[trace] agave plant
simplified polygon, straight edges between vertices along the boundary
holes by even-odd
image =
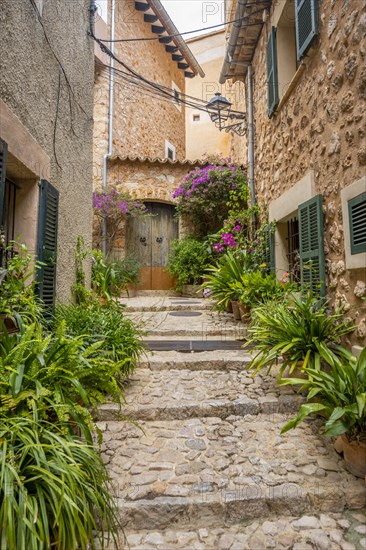
[[[283,427],[282,432],[285,432],[295,427],[309,415],[321,413],[326,418],[325,429],[325,434],[329,436],[338,436],[346,433],[349,441],[362,439],[366,441],[366,346],[358,359],[347,350],[337,345],[333,351],[322,343],[318,343],[317,348],[321,359],[327,368],[318,369],[308,367],[301,370],[307,374],[307,379],[295,378],[283,378],[278,382],[283,385],[289,385],[300,386],[299,391],[308,391],[307,400],[311,400],[315,398],[317,402],[309,402],[301,406],[298,415]]]
[[[109,478],[105,467],[100,457],[93,447],[82,442],[69,434],[63,434],[55,425],[38,419],[35,409],[34,418],[12,417],[0,422],[0,546],[2,550],[49,550],[54,547],[60,550],[95,549],[97,539],[103,549],[111,537],[117,547],[117,537],[115,533],[120,523],[114,498],[108,488]],[[103,537],[106,532],[107,540]]]
[[[340,342],[341,337],[355,329],[349,322],[343,320],[343,313],[340,308],[331,314],[327,309],[326,304],[320,305],[319,300],[310,293],[304,298],[292,292],[284,303],[277,303],[275,308],[266,305],[256,309],[253,323],[249,328],[250,339],[245,346],[254,346],[257,352],[250,364],[248,369],[254,369],[254,375],[263,367],[270,368],[278,359],[282,359],[281,375],[288,366],[291,372],[303,361],[303,368],[310,367],[320,371],[320,355],[318,345],[323,344],[329,347]]]

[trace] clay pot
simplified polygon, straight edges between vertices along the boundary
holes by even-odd
[[[234,319],[237,320],[241,320],[241,317],[239,307],[239,301],[231,301],[232,308],[233,312]]]
[[[343,454],[346,469],[355,476],[358,477],[365,478],[366,474],[366,444],[353,441],[349,442],[345,433],[337,438],[334,444],[334,447],[338,454]]]
[[[241,321],[244,323],[248,322],[250,318],[250,311],[251,311],[250,307],[244,304],[240,303],[239,304],[239,309],[241,317]]]
[[[7,334],[11,334],[15,333],[19,331],[19,328],[16,321],[12,316],[8,316],[7,314],[0,314],[0,333],[3,333],[4,327]]]
[[[228,303],[225,308],[225,311],[228,313],[233,313],[233,310],[231,302],[228,302]]]

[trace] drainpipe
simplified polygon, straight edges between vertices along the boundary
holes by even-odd
[[[113,118],[114,96],[114,85],[115,81],[114,68],[115,62],[113,57],[111,55],[110,60],[109,83],[109,99],[108,122],[108,142],[107,151],[103,158],[103,191],[106,192],[108,187],[107,183],[108,159],[112,156],[113,140]],[[112,0],[111,5],[111,43],[110,50],[113,55],[115,52],[115,16],[116,0]],[[106,256],[108,251],[107,246],[108,235],[107,218],[104,216],[102,226],[102,250],[104,255]]]
[[[249,185],[251,202],[251,206],[254,206],[256,202],[254,182],[254,128],[253,105],[252,78],[252,66],[249,64],[247,72],[247,99],[248,103],[247,107],[248,117],[248,159]]]

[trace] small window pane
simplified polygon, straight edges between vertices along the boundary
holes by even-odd
[[[193,115],[193,121],[195,122],[199,122],[200,120],[200,115]]]

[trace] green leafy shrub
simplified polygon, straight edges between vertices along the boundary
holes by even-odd
[[[110,480],[101,458],[92,445],[87,445],[73,435],[62,433],[56,425],[38,419],[36,408],[32,418],[15,416],[4,421],[0,418],[0,447],[1,451],[0,474],[0,529],[2,550],[49,550],[53,548],[64,550],[96,548],[96,539],[105,548],[104,533],[116,543],[115,532],[119,525],[118,511],[113,497],[108,487]]]
[[[338,346],[332,350],[323,344],[318,342],[317,347],[323,364],[323,368],[301,368],[302,372],[306,374],[307,379],[291,378],[282,378],[279,382],[283,385],[301,386],[299,390],[308,392],[307,399],[311,400],[316,398],[316,403],[307,403],[301,406],[297,417],[289,422],[282,428],[283,433],[295,427],[309,415],[321,413],[326,418],[325,429],[325,434],[329,436],[338,436],[346,433],[349,441],[355,441],[366,440],[366,346],[358,359],[347,350]]]
[[[119,379],[127,376],[134,371],[137,361],[144,349],[141,338],[142,334],[141,330],[136,327],[132,321],[124,316],[122,307],[110,302],[104,306],[97,302],[90,302],[89,304],[71,305],[58,305],[55,314],[55,326],[59,327],[61,322],[65,322],[68,335],[72,337],[81,337],[85,344],[89,345],[101,341],[98,350],[98,357],[108,359],[116,362],[116,372]]]
[[[175,277],[176,281],[176,288],[179,292],[183,285],[192,284],[200,284],[205,273],[207,267],[212,258],[207,248],[206,244],[193,238],[188,236],[180,240],[173,240],[171,252],[169,258],[167,270],[171,276]]]
[[[285,293],[290,291],[289,290],[294,286],[289,283],[283,284],[277,280],[275,274],[266,274],[265,272],[257,270],[259,271],[250,272],[242,274],[241,280],[238,284],[240,291],[239,298],[240,302],[250,307],[254,307],[261,304],[266,303],[272,300],[284,297]]]
[[[269,308],[265,305],[256,309],[254,320],[248,330],[250,339],[246,345],[254,345],[257,353],[248,367],[254,370],[255,375],[262,367],[270,367],[281,357],[283,361],[281,372],[290,366],[290,373],[303,360],[304,369],[308,366],[313,368],[320,363],[318,344],[323,344],[329,346],[340,341],[341,337],[354,329],[349,323],[343,320],[343,314],[340,309],[331,314],[327,309],[326,304],[320,305],[319,300],[310,293],[304,299],[295,293],[291,293],[289,299],[277,304],[275,308]]]
[[[238,300],[240,295],[240,285],[241,279],[245,271],[249,269],[250,265],[250,258],[245,251],[239,251],[236,253],[228,252],[219,258],[218,266],[210,265],[205,276],[207,280],[202,286],[210,290],[212,299],[216,300],[216,305],[219,310],[223,310],[231,300]]]
[[[41,324],[34,324],[24,327],[19,334],[2,335],[0,339],[0,415],[4,416],[15,415],[32,417],[34,406],[40,419],[55,422],[63,425],[65,430],[70,429],[73,433],[75,424],[82,432],[84,437],[91,443],[94,424],[89,409],[105,401],[106,395],[110,395],[116,402],[121,402],[122,396],[116,377],[124,367],[124,362],[117,363],[101,354],[100,350],[103,345],[103,340],[93,343],[84,343],[82,337],[71,337],[66,334],[65,323],[61,321],[55,334],[46,334]]]
[[[8,257],[7,269],[1,274],[0,289],[0,314],[14,316],[16,316],[19,322],[21,316],[26,320],[31,321],[39,318],[41,314],[42,306],[41,302],[36,298],[36,282],[34,278],[38,263],[34,264],[34,259],[25,245],[14,241],[6,250]]]
[[[92,284],[94,289],[99,296],[109,300],[120,296],[122,290],[127,284],[132,283],[136,284],[139,280],[141,263],[133,255],[120,260],[106,260],[101,251],[95,250],[93,253]]]

